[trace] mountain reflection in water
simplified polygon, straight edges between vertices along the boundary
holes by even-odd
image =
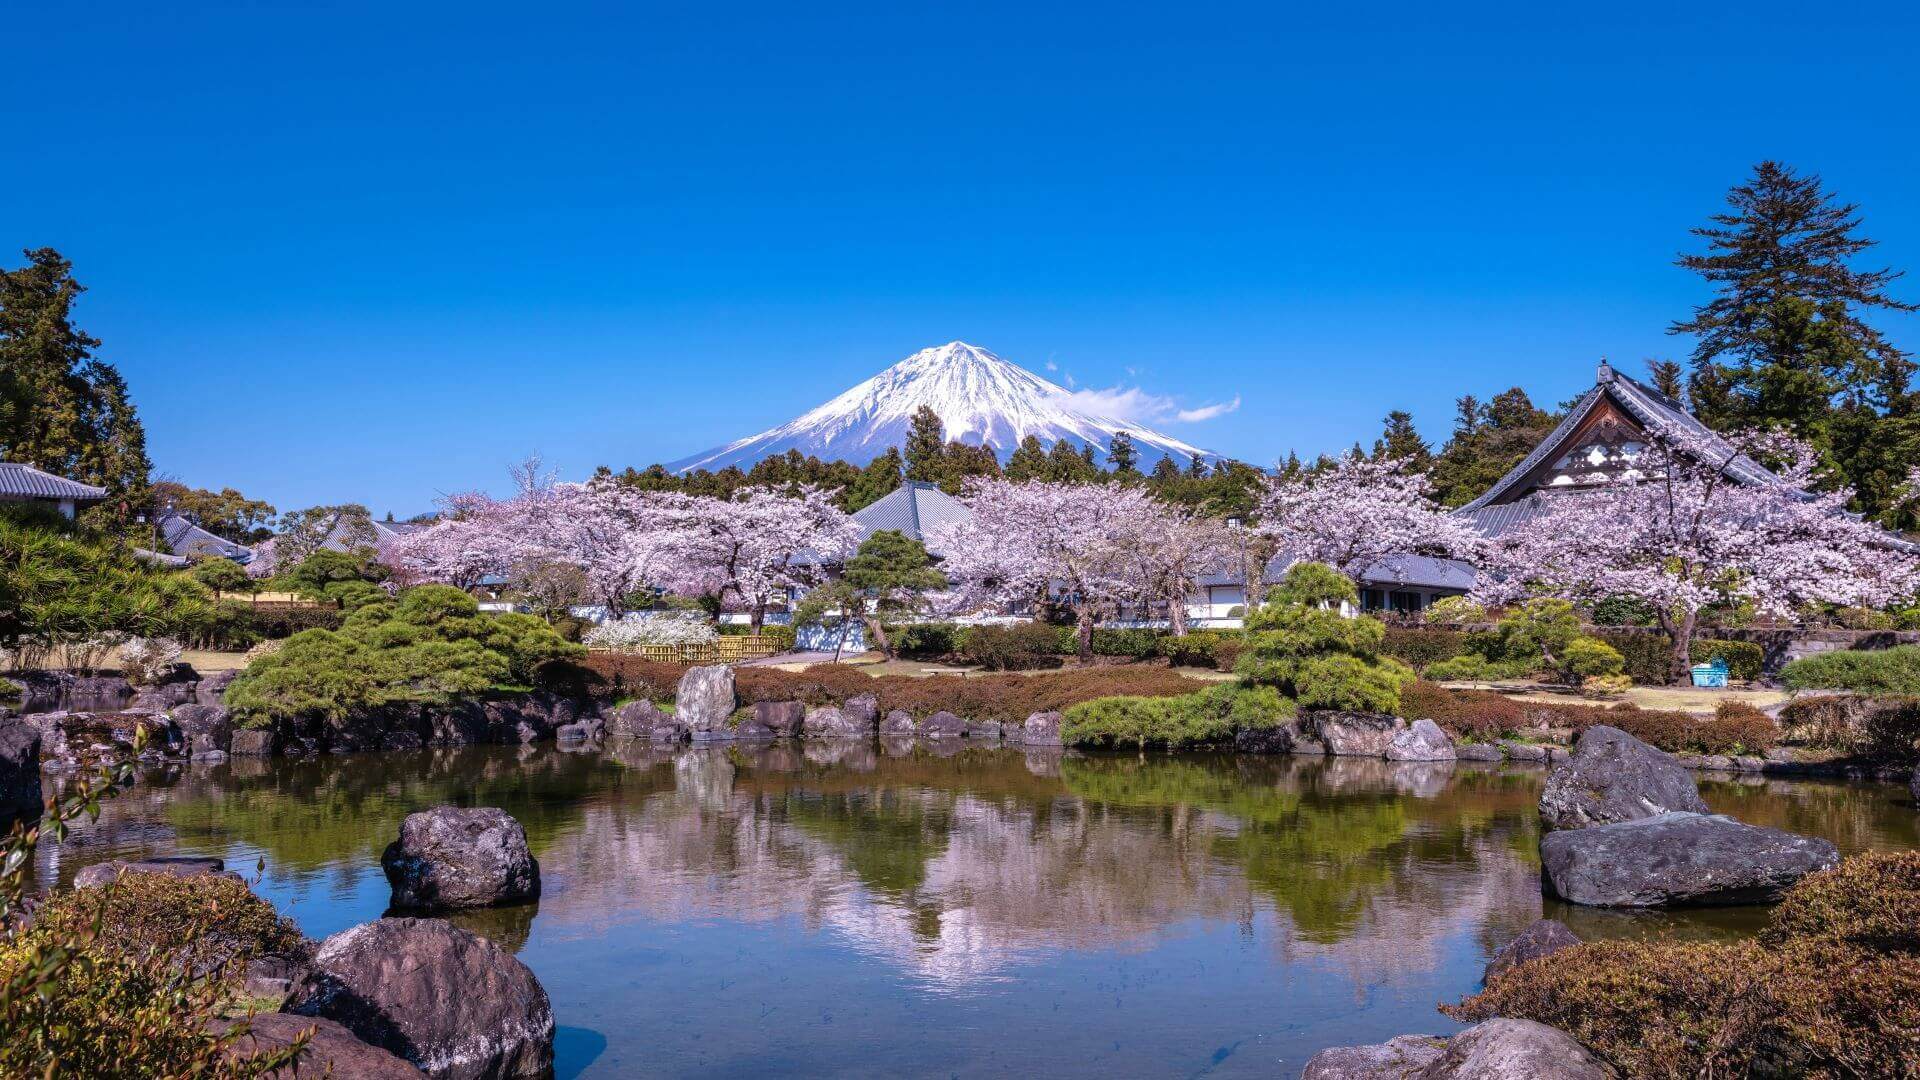
[[[225,764],[154,774],[62,845],[41,850],[35,880],[43,888],[100,859],[151,854],[219,854],[244,871],[263,863],[258,890],[317,937],[381,915],[388,895],[377,858],[407,812],[439,803],[502,806],[525,824],[546,885],[539,904],[460,915],[454,920],[516,949],[549,987],[562,1026],[585,1029],[560,1044],[561,1076],[802,1073],[1146,1075],[1289,1073],[1321,1046],[1452,1027],[1433,1006],[1472,991],[1488,953],[1545,910],[1587,936],[1740,934],[1758,925],[1759,910],[1623,915],[1542,905],[1537,857],[1539,770],[1340,759],[1034,753],[902,742],[669,751],[621,741],[601,749],[483,748]],[[1830,837],[1845,851],[1915,846],[1915,813],[1898,788],[1757,780],[1702,784],[1711,805],[1747,820]]]

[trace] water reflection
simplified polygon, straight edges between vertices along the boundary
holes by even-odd
[[[377,858],[407,812],[436,803],[503,806],[525,823],[546,884],[539,904],[464,915],[458,921],[519,951],[550,985],[563,1021],[656,1015],[693,988],[740,1010],[793,1011],[822,993],[854,1006],[875,1039],[915,1020],[918,1002],[946,1001],[977,1024],[933,1034],[897,1071],[964,1070],[1016,1047],[1064,1072],[1127,1071],[1122,1048],[1149,1016],[1185,1026],[1161,1048],[1170,1070],[1242,1037],[1266,1048],[1246,1065],[1264,1071],[1333,1041],[1447,1027],[1431,1006],[1471,990],[1485,956],[1545,909],[1589,936],[1734,934],[1754,925],[1755,912],[1619,915],[1543,906],[1538,879],[1538,769],[1283,758],[1050,754],[904,742],[668,750],[618,740],[587,752],[490,748],[196,767],[136,788],[64,845],[40,853],[38,882],[67,881],[83,864],[133,853],[214,853],[245,867],[265,862],[259,888],[317,936],[381,914],[387,895]],[[1713,808],[1755,822],[1831,837],[1844,851],[1915,845],[1915,814],[1897,788],[1769,781],[1702,785]],[[573,1041],[592,1055],[563,1065],[574,1072],[695,1071],[715,1064],[715,1036],[736,1049],[732,1069],[785,1060],[721,1013],[678,1018],[670,1035],[643,1024]],[[847,1014],[824,1009],[783,1030],[802,1072],[855,1068]],[[1073,1008],[1071,1038],[1039,1016]],[[655,1056],[630,1055],[645,1035]]]

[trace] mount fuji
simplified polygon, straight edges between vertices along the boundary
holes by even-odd
[[[1213,463],[1224,459],[1219,455],[1128,421],[1073,409],[1073,392],[976,346],[957,341],[915,353],[789,423],[670,464],[674,472],[750,467],[757,461],[793,450],[820,458],[863,464],[905,442],[912,416],[921,406],[930,406],[943,422],[947,439],[993,447],[1003,459],[1030,434],[1048,446],[1064,439],[1077,448],[1091,445],[1104,456],[1116,432],[1129,433],[1144,470],[1166,456],[1183,466],[1196,456]]]

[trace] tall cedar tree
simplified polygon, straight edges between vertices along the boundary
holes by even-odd
[[[150,467],[143,429],[119,371],[92,356],[101,343],[72,325],[71,304],[86,289],[72,277],[71,263],[49,247],[24,252],[28,264],[15,271],[0,270],[0,459],[31,464],[51,472],[107,488],[111,495],[104,512],[109,521],[121,525],[147,506]]]
[[[1524,391],[1515,386],[1484,404],[1470,395],[1458,399],[1456,425],[1452,436],[1433,461],[1430,472],[1437,500],[1449,508],[1462,505],[1483,493],[1549,435],[1560,417],[1536,408]]]
[[[1036,435],[1028,434],[1008,458],[1005,471],[1006,478],[1016,482],[1023,482],[1042,479],[1046,476],[1048,465],[1047,450]]]
[[[1657,391],[1679,403],[1684,405],[1686,401],[1684,368],[1679,362],[1665,359],[1647,359],[1646,364],[1650,383]]]
[[[883,626],[884,619],[919,614],[925,606],[926,594],[945,588],[948,583],[944,574],[934,567],[923,543],[895,530],[879,530],[863,541],[855,555],[846,562],[843,575],[846,583],[859,591],[867,600],[865,619],[869,640],[891,659],[895,653]]]
[[[946,477],[945,441],[943,423],[931,407],[923,405],[912,415],[904,447],[907,480],[926,483],[941,483]]]
[[[1112,437],[1107,453],[1112,473],[1117,477],[1137,477],[1139,455],[1129,432],[1119,431]]]
[[[1877,242],[1857,234],[1862,224],[1855,204],[1837,202],[1815,175],[1801,176],[1775,161],[1762,161],[1749,180],[1728,192],[1729,209],[1691,232],[1706,242],[1706,252],[1681,254],[1677,264],[1701,275],[1719,294],[1668,332],[1695,335],[1690,388],[1694,409],[1706,423],[1720,429],[1783,427],[1817,447],[1826,463],[1859,492],[1857,509],[1875,516],[1886,512],[1920,441],[1920,408],[1909,387],[1915,364],[1863,318],[1870,310],[1914,311],[1915,305],[1889,295],[1886,288],[1903,274],[1891,269],[1860,270],[1851,261]]]
[[[1415,469],[1423,471],[1429,467],[1432,455],[1430,447],[1417,433],[1410,413],[1400,410],[1393,410],[1384,418],[1382,437],[1374,443],[1373,458],[1403,458],[1411,461]]]

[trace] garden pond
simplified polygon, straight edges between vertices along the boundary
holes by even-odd
[[[316,939],[383,914],[389,892],[378,858],[408,812],[440,803],[501,806],[524,822],[545,883],[539,903],[457,916],[455,921],[515,949],[549,989],[558,1021],[559,1077],[782,1075],[1292,1076],[1323,1047],[1457,1029],[1434,1008],[1475,990],[1488,955],[1544,911],[1584,936],[1737,936],[1758,928],[1764,908],[1621,915],[1542,901],[1537,864],[1539,767],[1221,755],[1066,754],[911,742],[666,750],[624,740],[581,750],[491,747],[294,759],[252,759],[152,773],[67,840],[40,850],[34,887],[66,886],[90,862],[163,854],[219,855]],[[1701,790],[1717,813],[1831,839],[1844,853],[1920,846],[1920,821],[1904,787],[1703,776]]]

